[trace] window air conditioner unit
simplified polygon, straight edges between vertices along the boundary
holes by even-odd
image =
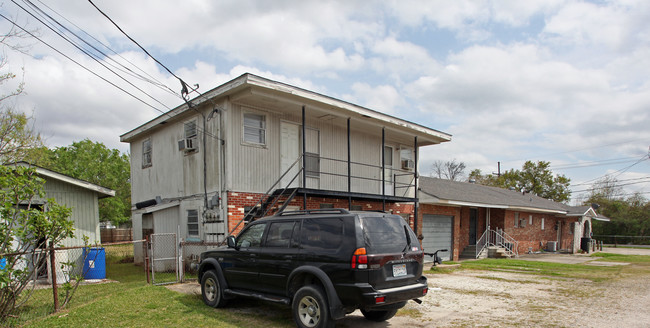
[[[414,169],[414,161],[410,159],[406,159],[401,161],[402,167],[402,169],[406,169],[410,170]]]
[[[185,139],[182,139],[178,141],[178,143],[179,151],[183,151],[188,152],[196,150],[196,144],[195,146],[196,140],[193,138],[189,138]]]

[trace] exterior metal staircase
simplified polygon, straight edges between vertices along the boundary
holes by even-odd
[[[296,195],[298,188],[292,188],[288,187],[301,175],[303,168],[299,167],[296,173],[292,176],[290,181],[287,183],[287,187],[279,188],[280,183],[292,170],[302,160],[302,156],[299,156],[294,162],[267,191],[264,195],[262,195],[256,205],[252,207],[246,212],[244,216],[230,232],[228,235],[232,235],[244,222],[249,222],[268,215],[268,214],[282,212]]]
[[[475,258],[481,258],[486,251],[488,257],[518,257],[518,241],[500,229],[493,230],[488,227],[476,244],[475,249]]]

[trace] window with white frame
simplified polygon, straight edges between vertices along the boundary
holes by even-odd
[[[400,147],[400,164],[402,169],[405,170],[413,170],[414,168],[414,161],[413,150],[409,148]]]
[[[195,138],[197,135],[197,124],[196,120],[192,120],[192,121],[185,122],[184,127],[184,136],[186,139]]]
[[[142,146],[142,167],[144,168],[151,167],[152,165],[152,145],[151,140],[152,139],[148,138],[143,141]]]
[[[179,150],[183,150],[186,154],[191,153],[195,153],[198,149],[197,134],[198,136],[197,121],[192,119],[191,121],[185,122],[183,128],[184,126],[183,138],[179,142]]]
[[[198,237],[199,235],[198,211],[196,210],[187,210],[187,230],[188,236]]]
[[[514,214],[514,227],[519,227],[519,214],[520,213],[516,212]]]
[[[543,218],[541,218],[541,230],[545,230],[545,219]]]
[[[251,113],[243,113],[243,142],[260,145],[266,145],[266,116],[261,114]]]

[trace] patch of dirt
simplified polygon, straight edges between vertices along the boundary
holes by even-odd
[[[502,327],[566,327],[570,326],[589,327],[647,327],[650,317],[650,286],[647,282],[647,276],[634,276],[597,283],[587,280],[556,278],[547,278],[512,272],[492,272],[463,270],[444,274],[428,274],[430,291],[421,304],[410,302],[391,320],[381,323],[368,322],[358,310],[337,322],[337,327],[470,327],[479,326]],[[236,312],[245,313],[249,310],[257,312],[266,310],[277,313],[278,308],[263,306],[257,302],[238,302]],[[167,285],[170,290],[200,296],[200,287],[198,283]]]
[[[394,317],[390,322],[390,326],[433,327],[475,326],[508,327],[516,326],[527,327],[564,327],[568,326],[591,327],[646,327],[650,321],[650,286],[644,277],[634,277],[599,283],[575,279],[549,279],[516,273],[500,272],[457,271],[449,274],[428,275],[430,287],[440,287],[440,290],[432,290],[424,299],[422,305],[411,302],[402,310],[410,315]]]

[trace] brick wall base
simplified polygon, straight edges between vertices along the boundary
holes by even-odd
[[[515,226],[515,212],[501,209],[490,209],[490,229],[500,228],[519,242],[518,254],[524,254],[530,250],[535,251],[545,250],[549,241],[558,241],[558,229],[562,229],[558,248],[571,251],[574,247],[573,225],[578,219],[574,218],[558,217],[534,213],[519,212],[519,217],[526,220],[525,226]],[[469,243],[470,207],[458,207],[424,204],[420,204],[418,215],[418,232],[422,231],[423,214],[447,215],[453,217],[453,243],[452,260],[458,261],[460,254]],[[239,224],[245,216],[245,207],[255,206],[263,195],[258,193],[228,192],[228,231],[237,234],[244,227],[243,223]],[[347,198],[307,197],[307,209],[319,209],[323,203],[334,208],[342,208],[347,209],[349,205]],[[414,229],[414,203],[391,203],[387,202],[385,208],[387,212],[408,217],[410,226]],[[363,211],[381,211],[383,207],[382,201],[372,201],[352,200],[352,206],[360,206]],[[487,208],[477,208],[477,232],[476,239],[478,240],[486,228]],[[303,205],[303,196],[297,196],[288,204],[289,208],[302,209]],[[544,221],[544,229],[542,229],[542,217]],[[530,219],[532,215],[532,225]]]
[[[245,216],[245,208],[251,206],[255,206],[259,201],[263,194],[255,193],[229,192],[227,208],[228,208],[228,232],[233,231],[232,234],[236,234],[243,228],[244,224],[239,224]],[[349,205],[348,199],[323,197],[307,197],[307,209],[320,209],[322,204],[326,204],[330,205],[334,208],[342,208],[347,209]],[[414,205],[411,203],[391,203],[387,202],[385,209],[388,212],[399,215],[409,215],[409,223],[413,229],[414,222],[413,211]],[[384,204],[380,201],[372,201],[352,200],[352,206],[360,206],[362,211],[382,211]],[[303,196],[295,196],[288,205],[288,208],[292,208],[302,209],[303,205]],[[419,226],[421,232],[421,219]]]

